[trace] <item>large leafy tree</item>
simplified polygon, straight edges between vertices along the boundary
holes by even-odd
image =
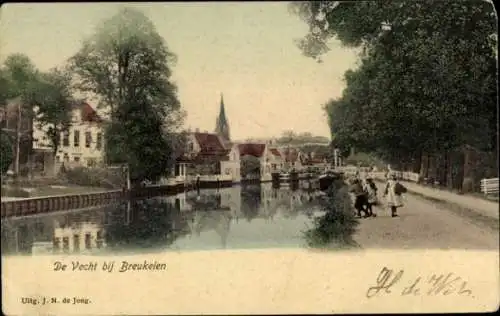
[[[12,142],[10,138],[7,134],[2,131],[0,131],[0,167],[1,175],[4,175],[7,171],[13,160]]]
[[[101,99],[100,106],[108,111],[111,118],[106,133],[106,155],[109,163],[126,163],[130,166],[132,182],[138,182],[144,179],[154,180],[165,174],[166,170],[172,165],[178,128],[182,123],[183,115],[177,95],[176,87],[171,80],[171,66],[176,56],[169,50],[164,40],[157,32],[152,22],[139,10],[124,8],[101,24],[93,35],[84,42],[82,47],[70,60],[70,68],[76,76],[76,86],[79,90],[97,95]]]
[[[46,73],[40,73],[33,90],[29,93],[28,98],[29,103],[36,105],[36,117],[37,127],[44,130],[49,142],[48,146],[51,147],[54,156],[60,146],[61,133],[68,130],[71,125],[71,115],[73,106],[76,101],[72,96],[71,85],[71,78],[69,74],[58,69],[53,69]]]
[[[4,107],[9,99],[19,98],[22,114],[24,116],[35,118],[38,126],[33,126],[44,130],[50,143],[46,145],[52,147],[54,154],[57,150],[59,145],[60,133],[68,128],[71,123],[71,106],[73,102],[70,86],[70,75],[56,69],[46,72],[42,72],[38,70],[27,56],[20,54],[14,54],[7,57],[0,70],[0,102]]]
[[[403,1],[384,0],[347,2],[339,1],[301,2],[291,4],[291,9],[310,25],[310,33],[297,43],[307,57],[318,58],[328,51],[328,43],[331,38],[338,38],[345,46],[361,48],[359,68],[345,74],[346,88],[341,99],[328,102],[326,108],[332,133],[338,143],[349,146],[356,146],[398,160],[410,158],[420,151],[433,152],[445,151],[467,144],[490,151],[496,144],[496,36],[496,15],[491,2],[476,0],[455,2]]]

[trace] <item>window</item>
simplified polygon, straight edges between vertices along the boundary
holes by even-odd
[[[66,152],[64,155],[64,160],[65,162],[69,162],[69,156]]]
[[[80,147],[80,131],[76,130],[74,132],[74,147]]]
[[[188,145],[188,151],[190,152],[194,151],[194,144],[191,142],[189,142]]]
[[[54,250],[59,250],[61,243],[61,238],[54,238],[53,241],[53,246]]]
[[[85,248],[87,249],[91,249],[91,234],[87,233],[86,235],[85,233]]]
[[[63,251],[68,252],[69,250],[69,238],[67,237],[63,237]]]
[[[91,132],[85,132],[85,146],[86,148],[90,148],[92,140],[92,137]]]
[[[100,229],[97,233],[96,247],[98,248],[102,248],[103,244],[103,233]]]
[[[77,234],[76,233],[73,237],[74,250],[77,251],[81,250],[80,249],[80,236]]]
[[[55,157],[56,161],[56,162],[60,162],[60,156],[58,155]]]
[[[74,160],[75,162],[79,162],[80,161],[80,157],[76,156],[75,155]]]
[[[100,133],[97,133],[96,145],[96,149],[99,149],[99,151],[102,147],[102,133],[98,132]]]
[[[63,132],[63,138],[62,143],[64,147],[69,147],[69,131],[65,131],[67,132]]]

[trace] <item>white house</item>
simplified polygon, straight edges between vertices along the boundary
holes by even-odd
[[[252,156],[258,158],[260,165],[260,180],[264,182],[272,180],[272,172],[279,172],[282,164],[282,159],[281,155],[277,150],[269,148],[267,144],[263,143],[242,143],[240,144],[234,144],[229,153],[229,160],[222,163],[225,173],[233,175],[234,182],[238,182],[241,181],[241,173],[240,168],[241,158],[245,156]]]
[[[58,150],[55,156],[56,169],[63,164],[68,167],[81,166],[92,167],[102,162],[104,149],[103,132],[103,120],[91,106],[86,101],[73,106],[72,115],[72,123],[68,131],[61,133],[61,139]],[[51,144],[46,134],[49,126],[39,127],[35,120],[33,128],[33,148],[40,150],[52,150]]]

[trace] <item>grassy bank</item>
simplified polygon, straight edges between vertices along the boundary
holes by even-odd
[[[322,208],[325,214],[314,219],[312,228],[304,232],[306,241],[309,248],[318,249],[337,249],[342,250],[356,248],[360,246],[352,239],[360,222],[355,216],[350,195],[349,195],[347,186],[343,181],[339,180],[334,183],[326,193],[321,202]]]
[[[59,195],[76,194],[92,193],[106,191],[109,189],[98,187],[81,186],[73,185],[66,185],[62,186],[58,185],[38,187],[22,187],[10,185],[2,185],[1,190],[1,196],[4,197],[30,198],[35,197],[39,197]]]

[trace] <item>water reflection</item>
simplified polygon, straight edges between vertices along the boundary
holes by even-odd
[[[275,188],[270,184],[238,186],[229,188],[192,191],[172,196],[130,201],[107,207],[75,212],[60,213],[26,218],[8,219],[2,221],[2,254],[73,253],[89,254],[112,253],[123,251],[156,251],[198,249],[288,247],[302,247],[311,242],[302,234],[307,227],[324,227],[324,223],[316,218],[323,214],[321,193],[315,190],[292,187]],[[344,221],[341,219],[328,217],[327,220]]]

